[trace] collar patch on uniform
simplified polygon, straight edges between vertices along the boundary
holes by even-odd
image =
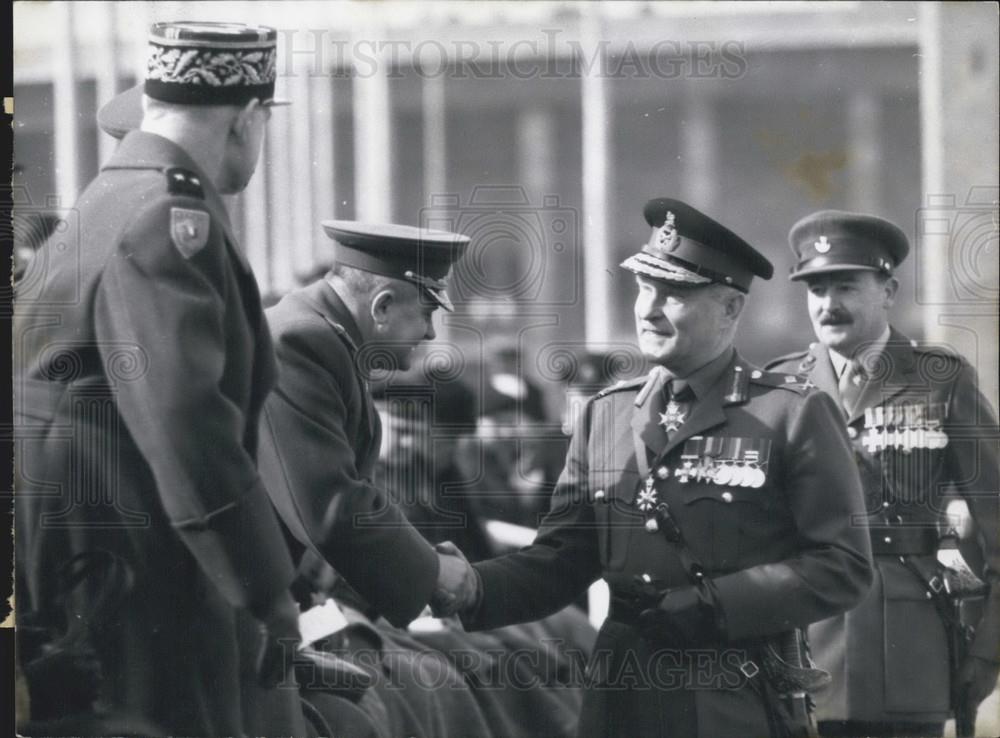
[[[176,207],[172,207],[170,213],[171,237],[174,244],[185,259],[189,259],[195,255],[207,244],[210,230],[210,217],[207,212]]]
[[[166,169],[165,173],[167,180],[167,188],[169,194],[185,196],[201,199],[205,198],[204,191],[200,177],[193,172],[183,168],[176,167]]]

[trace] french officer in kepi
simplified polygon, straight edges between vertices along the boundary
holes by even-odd
[[[908,239],[896,225],[875,216],[828,210],[808,215],[793,226],[788,237],[796,261],[790,279],[806,283],[808,312],[818,340],[806,350],[776,359],[769,365],[772,371],[801,373],[842,407],[840,421],[846,426],[862,478],[877,574],[873,588],[857,609],[814,625],[809,631],[817,663],[834,675],[832,687],[821,696],[817,711],[821,732],[830,735],[940,735],[951,708],[965,732],[978,704],[994,689],[1000,664],[1000,554],[996,417],[978,388],[974,369],[956,353],[939,347],[918,345],[889,325],[889,313],[899,284],[893,273],[908,254]],[[970,643],[956,616],[961,589],[952,573],[938,565],[939,532],[947,532],[943,494],[952,489],[964,498],[975,521],[985,561],[988,590],[983,613]]]
[[[150,31],[146,80],[107,105],[102,124],[128,134],[72,210],[78,222],[56,229],[18,286],[14,325],[18,464],[16,469],[17,622],[33,626],[35,650],[19,649],[33,698],[30,717],[74,734],[94,730],[125,733],[135,728],[74,728],[66,720],[92,709],[95,699],[108,710],[156,726],[141,732],[169,735],[237,735],[266,733],[254,713],[263,700],[251,696],[254,670],[262,685],[282,682],[298,636],[297,609],[288,589],[295,572],[273,509],[256,470],[257,418],[275,377],[274,357],[254,277],[235,237],[221,195],[242,191],[256,167],[274,93],[277,32],[272,28],[229,23],[156,23]],[[274,733],[302,734],[305,729],[296,699]],[[46,670],[55,648],[70,667]],[[67,698],[69,685],[85,685],[85,692]],[[278,701],[295,690],[267,689]],[[95,658],[104,679],[91,679]],[[258,655],[261,628],[266,646]]]
[[[612,607],[595,646],[579,730],[585,736],[781,736],[809,729],[806,691],[822,683],[824,675],[808,665],[800,632],[810,624],[856,605],[872,580],[868,533],[851,522],[863,509],[860,484],[835,402],[788,374],[759,371],[737,354],[733,344],[753,277],[771,278],[772,264],[736,234],[684,202],[663,198],[650,201],[643,212],[651,230],[649,242],[621,265],[636,275],[635,319],[640,350],[656,366],[646,378],[613,386],[593,396],[576,421],[566,464],[534,544],[514,554],[473,565],[462,616],[468,627],[488,628],[540,618],[564,606],[602,576],[611,587]]]

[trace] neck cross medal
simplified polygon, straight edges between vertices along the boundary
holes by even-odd
[[[659,424],[669,433],[676,432],[685,421],[686,414],[680,404],[671,399],[666,406],[666,411],[660,414]]]

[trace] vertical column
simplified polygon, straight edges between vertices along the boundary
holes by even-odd
[[[110,2],[100,5],[98,11],[101,15],[106,36],[103,43],[98,44],[96,70],[96,88],[98,109],[116,95],[120,89],[118,72],[121,49],[118,41],[117,18],[117,3]],[[117,143],[115,139],[97,128],[99,164],[105,162],[116,148]]]
[[[294,212],[298,207],[293,194],[297,177],[292,163],[294,118],[305,111],[293,111],[290,106],[276,109],[271,121],[266,150],[267,156],[263,161],[268,188],[265,212],[270,224],[267,253],[273,290],[282,293],[295,286],[293,259],[294,247]]]
[[[424,170],[422,207],[429,208],[432,203],[432,198],[446,194],[447,182],[447,160],[445,72],[443,67],[439,74],[427,75],[425,71],[422,78],[421,95],[422,141]],[[443,316],[440,311],[434,319],[439,342],[448,342],[452,339],[451,323],[452,317]],[[426,218],[421,217],[419,225],[431,227]]]
[[[336,218],[336,161],[335,148],[336,132],[335,101],[333,91],[333,69],[323,69],[322,75],[310,78],[310,102],[311,132],[310,143],[313,161],[312,172],[312,190],[314,219],[312,225],[312,255],[314,260],[328,257],[331,252],[330,244],[320,224],[322,220]]]
[[[57,32],[53,52],[53,99],[55,174],[56,194],[62,207],[70,207],[78,194],[80,162],[77,119],[78,109],[78,98],[75,73],[77,48],[74,31],[75,15],[73,3],[55,3],[52,8],[56,16]]]
[[[556,123],[552,110],[540,105],[523,110],[517,119],[518,175],[531,208],[551,209],[557,202],[554,192],[556,133]],[[518,260],[509,266],[510,281],[531,279],[533,269],[545,269],[545,274],[537,300],[541,303],[551,305],[563,302],[561,293],[574,288],[553,274],[558,267],[556,242],[559,238],[552,230],[548,219],[544,217],[538,224],[542,227],[535,240],[526,244],[531,249],[541,249],[541,254],[519,249],[511,257]],[[521,335],[527,345],[519,347],[529,354],[534,353],[558,338],[562,325],[556,324],[545,326],[535,319],[536,330]],[[534,362],[528,361],[519,369],[520,373],[531,376]],[[571,249],[576,244],[568,244]]]
[[[918,270],[917,299],[924,308],[925,333],[929,340],[947,343],[962,352],[978,370],[981,390],[996,408],[998,401],[997,303],[1000,298],[1000,269],[996,256],[998,243],[997,204],[1000,199],[1000,140],[997,127],[1000,66],[996,53],[998,18],[994,7],[976,4],[924,3],[919,8],[921,31],[920,41],[921,119],[924,200],[917,212],[915,254]]]
[[[293,274],[297,278],[313,270],[314,228],[317,218],[313,208],[313,170],[322,165],[312,148],[312,88],[310,74],[311,64],[296,63],[288,85],[290,98],[293,103],[287,110],[289,143],[291,147],[290,201],[291,225],[288,243],[283,246],[283,257],[291,260]]]
[[[611,110],[603,72],[605,65],[605,47],[597,45],[601,35],[598,4],[587,7],[582,23],[582,39],[587,59],[594,55],[594,64],[588,69],[581,70],[582,119],[582,163],[583,215],[580,225],[580,256],[583,260],[584,272],[584,289],[585,335],[588,343],[608,343],[611,337],[611,317],[609,313],[612,285],[607,276],[611,266],[608,232],[607,206],[610,173],[609,158],[609,133]]]
[[[240,204],[239,210],[242,215],[241,244],[254,271],[262,296],[275,292],[275,287],[269,255],[268,213],[267,182],[266,174],[258,168],[243,193],[238,197]],[[261,157],[265,162],[268,155],[269,140],[266,136]]]
[[[879,138],[881,127],[880,105],[875,92],[869,89],[859,89],[852,92],[848,105],[848,149],[850,153],[849,166],[849,206],[852,210],[860,212],[881,212],[881,193],[879,185],[882,177],[881,166],[881,150]]]
[[[545,195],[552,194],[553,184],[555,137],[555,122],[551,110],[537,107],[524,111],[518,118],[518,172],[532,204],[539,204]]]
[[[717,123],[714,104],[711,98],[702,92],[693,92],[684,99],[684,124],[681,130],[681,138],[680,142],[685,184],[688,195],[697,206],[711,212],[715,209],[717,165]]]
[[[423,200],[425,206],[429,206],[433,195],[445,193],[447,185],[446,128],[446,98],[444,72],[440,74],[422,77],[422,97],[423,159],[424,163]]]
[[[354,60],[353,109],[354,113],[355,159],[355,191],[357,220],[366,221],[388,221],[392,219],[393,205],[392,155],[391,146],[391,111],[388,86],[388,67],[385,54],[378,52],[378,42],[383,36],[376,24],[368,24],[368,32],[355,38],[354,48],[365,48],[366,57]]]

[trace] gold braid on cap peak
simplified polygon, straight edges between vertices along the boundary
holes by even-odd
[[[702,285],[711,283],[713,279],[698,274],[688,269],[641,252],[631,256],[622,263],[622,267],[651,278],[696,285]]]

